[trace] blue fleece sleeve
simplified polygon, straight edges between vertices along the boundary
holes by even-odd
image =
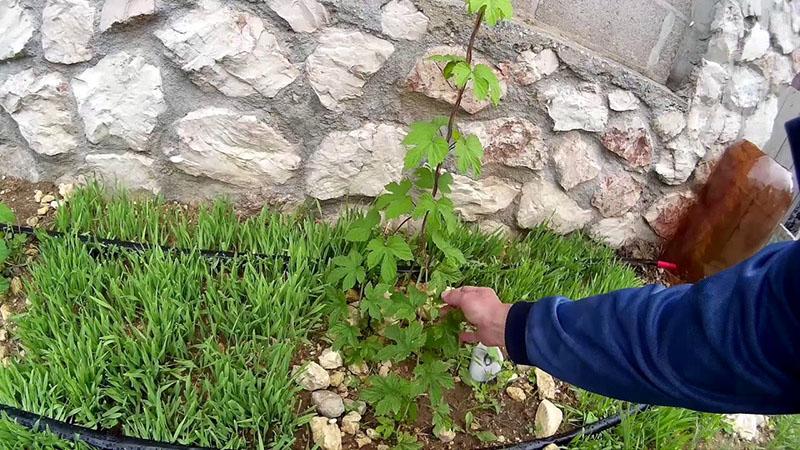
[[[774,244],[741,264],[696,284],[666,288],[655,286],[624,290],[576,301],[560,297],[545,298],[535,303],[520,303],[512,307],[506,326],[506,343],[511,359],[520,364],[534,365],[569,383],[603,395],[633,402],[681,407],[710,412],[739,412],[773,414],[800,413],[800,242]]]

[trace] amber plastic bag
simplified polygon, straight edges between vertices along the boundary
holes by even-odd
[[[748,141],[741,141],[728,148],[712,172],[706,184],[699,193],[697,202],[687,213],[672,240],[665,245],[662,259],[677,263],[684,281],[694,282],[724,270],[752,256],[768,242],[773,232],[790,207],[793,199],[792,174]]]

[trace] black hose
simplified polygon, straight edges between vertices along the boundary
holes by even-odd
[[[106,432],[98,431],[55,420],[39,415],[27,412],[5,405],[0,405],[0,412],[18,424],[35,432],[49,432],[62,439],[74,442],[81,441],[100,450],[215,450],[211,448],[177,445],[142,439],[119,436]]]
[[[618,426],[622,421],[624,416],[631,416],[646,411],[651,405],[639,404],[622,413],[608,417],[580,427],[568,432],[548,438],[541,439],[507,446],[497,446],[488,448],[484,450],[502,449],[507,450],[541,450],[551,444],[559,446],[565,446],[575,439],[582,436],[589,437]]]

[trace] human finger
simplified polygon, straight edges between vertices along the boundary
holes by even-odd
[[[464,332],[460,333],[459,338],[462,343],[478,343],[478,338],[477,333],[473,332]]]

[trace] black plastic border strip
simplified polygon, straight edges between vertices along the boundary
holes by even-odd
[[[100,450],[216,450],[211,448],[185,446],[114,435],[110,433],[93,430],[24,411],[5,405],[0,405],[0,412],[24,427],[37,432],[49,432],[63,439],[74,441],[80,440]],[[651,406],[640,404],[622,413],[599,420],[566,433],[549,438],[536,440],[511,446],[486,447],[485,450],[503,449],[512,450],[540,450],[551,444],[562,446],[581,436],[592,436],[617,426],[622,422],[623,416],[630,416],[647,410]],[[155,248],[168,252],[184,254],[198,253],[204,257],[224,259],[231,259],[244,255],[259,258],[282,258],[288,263],[290,255],[270,255],[254,253],[239,254],[235,252],[212,250],[204,250],[198,251],[161,245],[157,245],[113,239],[98,238],[87,234],[78,234],[76,238],[85,243],[96,243],[106,246],[123,248],[135,251],[144,251]],[[0,224],[0,231],[35,236],[40,232],[56,238],[62,238],[67,235],[58,231],[37,229],[30,227]]]

